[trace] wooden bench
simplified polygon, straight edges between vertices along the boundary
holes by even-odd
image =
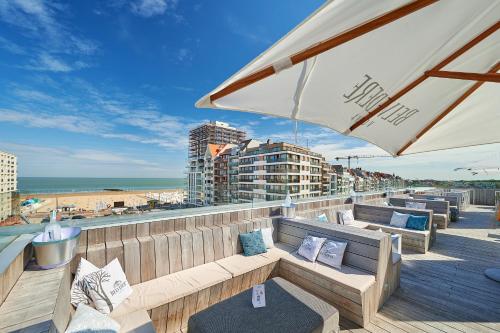
[[[388,234],[353,227],[302,219],[282,219],[279,224],[277,247],[284,249],[279,266],[279,275],[332,304],[339,310],[340,316],[348,319],[362,326],[366,326],[372,317],[399,285],[399,279],[400,259],[392,260],[391,240]],[[334,240],[343,241],[348,243],[344,257],[341,271],[320,263],[311,263],[294,252],[300,245],[306,235],[319,236]]]
[[[186,327],[189,317],[209,306],[236,294],[243,290],[263,282],[274,274],[279,258],[261,255],[250,257],[241,256],[242,250],[238,235],[258,228],[271,227],[273,222],[269,217],[250,221],[245,220],[235,223],[223,224],[223,219],[211,225],[200,224],[196,227],[196,219],[186,221],[183,226],[178,226],[177,230],[164,233],[157,233],[165,230],[166,225],[140,224],[107,229],[104,237],[99,229],[88,230],[86,254],[87,259],[96,265],[101,266],[113,259],[113,254],[120,259],[126,275],[135,292],[110,314],[114,318],[124,318],[138,311],[148,311],[157,332],[177,332]]]
[[[402,245],[403,249],[412,250],[421,253],[426,253],[434,241],[436,235],[435,228],[433,228],[433,214],[432,210],[411,209],[401,207],[383,206],[379,206],[359,204],[354,204],[353,213],[355,220],[352,225],[356,227],[374,230],[380,229],[385,232],[390,233],[400,234],[402,238]],[[415,230],[390,226],[390,221],[394,211],[401,213],[419,216],[424,216],[428,218],[428,229],[424,231]]]
[[[450,205],[448,201],[418,199],[399,197],[393,197],[389,199],[389,204],[393,206],[406,207],[406,203],[408,202],[425,203],[425,209],[429,209],[433,211],[433,223],[437,224],[437,229],[446,229],[448,225],[449,221],[450,213]]]

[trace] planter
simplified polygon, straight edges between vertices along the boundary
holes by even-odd
[[[33,240],[32,243],[35,254],[36,262],[40,269],[49,269],[64,265],[68,263],[72,260],[76,253],[77,246],[81,231],[81,229],[77,227],[70,227],[66,228],[61,228],[61,240],[43,241],[43,233],[38,234]]]

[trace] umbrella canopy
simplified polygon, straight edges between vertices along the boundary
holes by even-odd
[[[394,156],[436,150],[500,142],[500,73],[500,0],[419,0],[413,1],[383,0],[371,1],[337,0],[328,2],[283,38],[222,84],[197,102],[196,107],[238,110],[299,120],[328,127],[339,132],[363,139],[380,147]]]

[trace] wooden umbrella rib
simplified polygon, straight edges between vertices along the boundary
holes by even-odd
[[[428,71],[420,76],[415,80],[399,91],[393,96],[360,119],[352,125],[349,129],[351,132],[379,113],[384,109],[428,78]],[[432,68],[429,72],[438,71],[459,57],[470,49],[495,32],[500,28],[500,21],[497,22],[474,38],[473,39]]]
[[[426,7],[438,1],[439,0],[416,0],[367,22],[335,36],[321,42],[289,57],[293,65],[304,61],[336,47],[397,20],[416,11]],[[232,83],[211,95],[209,100],[212,102],[259,81],[276,73],[272,65],[268,66]]]
[[[426,72],[426,76],[432,77],[447,78],[451,79],[468,80],[486,82],[493,82],[500,83],[500,74],[496,73],[489,73],[485,74],[481,73],[456,72],[452,71],[430,71]]]
[[[441,113],[435,118],[425,127],[419,132],[415,138],[407,143],[398,151],[396,155],[399,156],[411,146],[415,142],[431,129],[466,99],[482,86],[486,81],[478,81]],[[499,62],[489,70],[487,74],[496,74],[500,69],[500,62]]]

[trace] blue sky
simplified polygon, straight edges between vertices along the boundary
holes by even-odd
[[[264,140],[268,138],[293,142],[292,122],[238,112],[194,109],[195,101],[262,52],[321,5],[322,1],[310,0],[198,1],[176,0],[42,1],[13,0],[0,2],[0,148],[19,155],[19,172],[21,176],[152,177],[182,177],[187,155],[187,134],[189,129],[207,120],[221,120],[248,131],[249,136]],[[471,178],[470,173],[453,173],[451,169],[461,166],[498,166],[500,159],[499,145],[479,147],[391,159],[362,160],[358,164],[366,168],[398,173],[405,177]],[[380,154],[380,150],[359,140],[346,138],[327,129],[301,124],[299,144],[308,145],[330,159],[336,156],[350,154]],[[489,179],[500,175],[483,175]]]

